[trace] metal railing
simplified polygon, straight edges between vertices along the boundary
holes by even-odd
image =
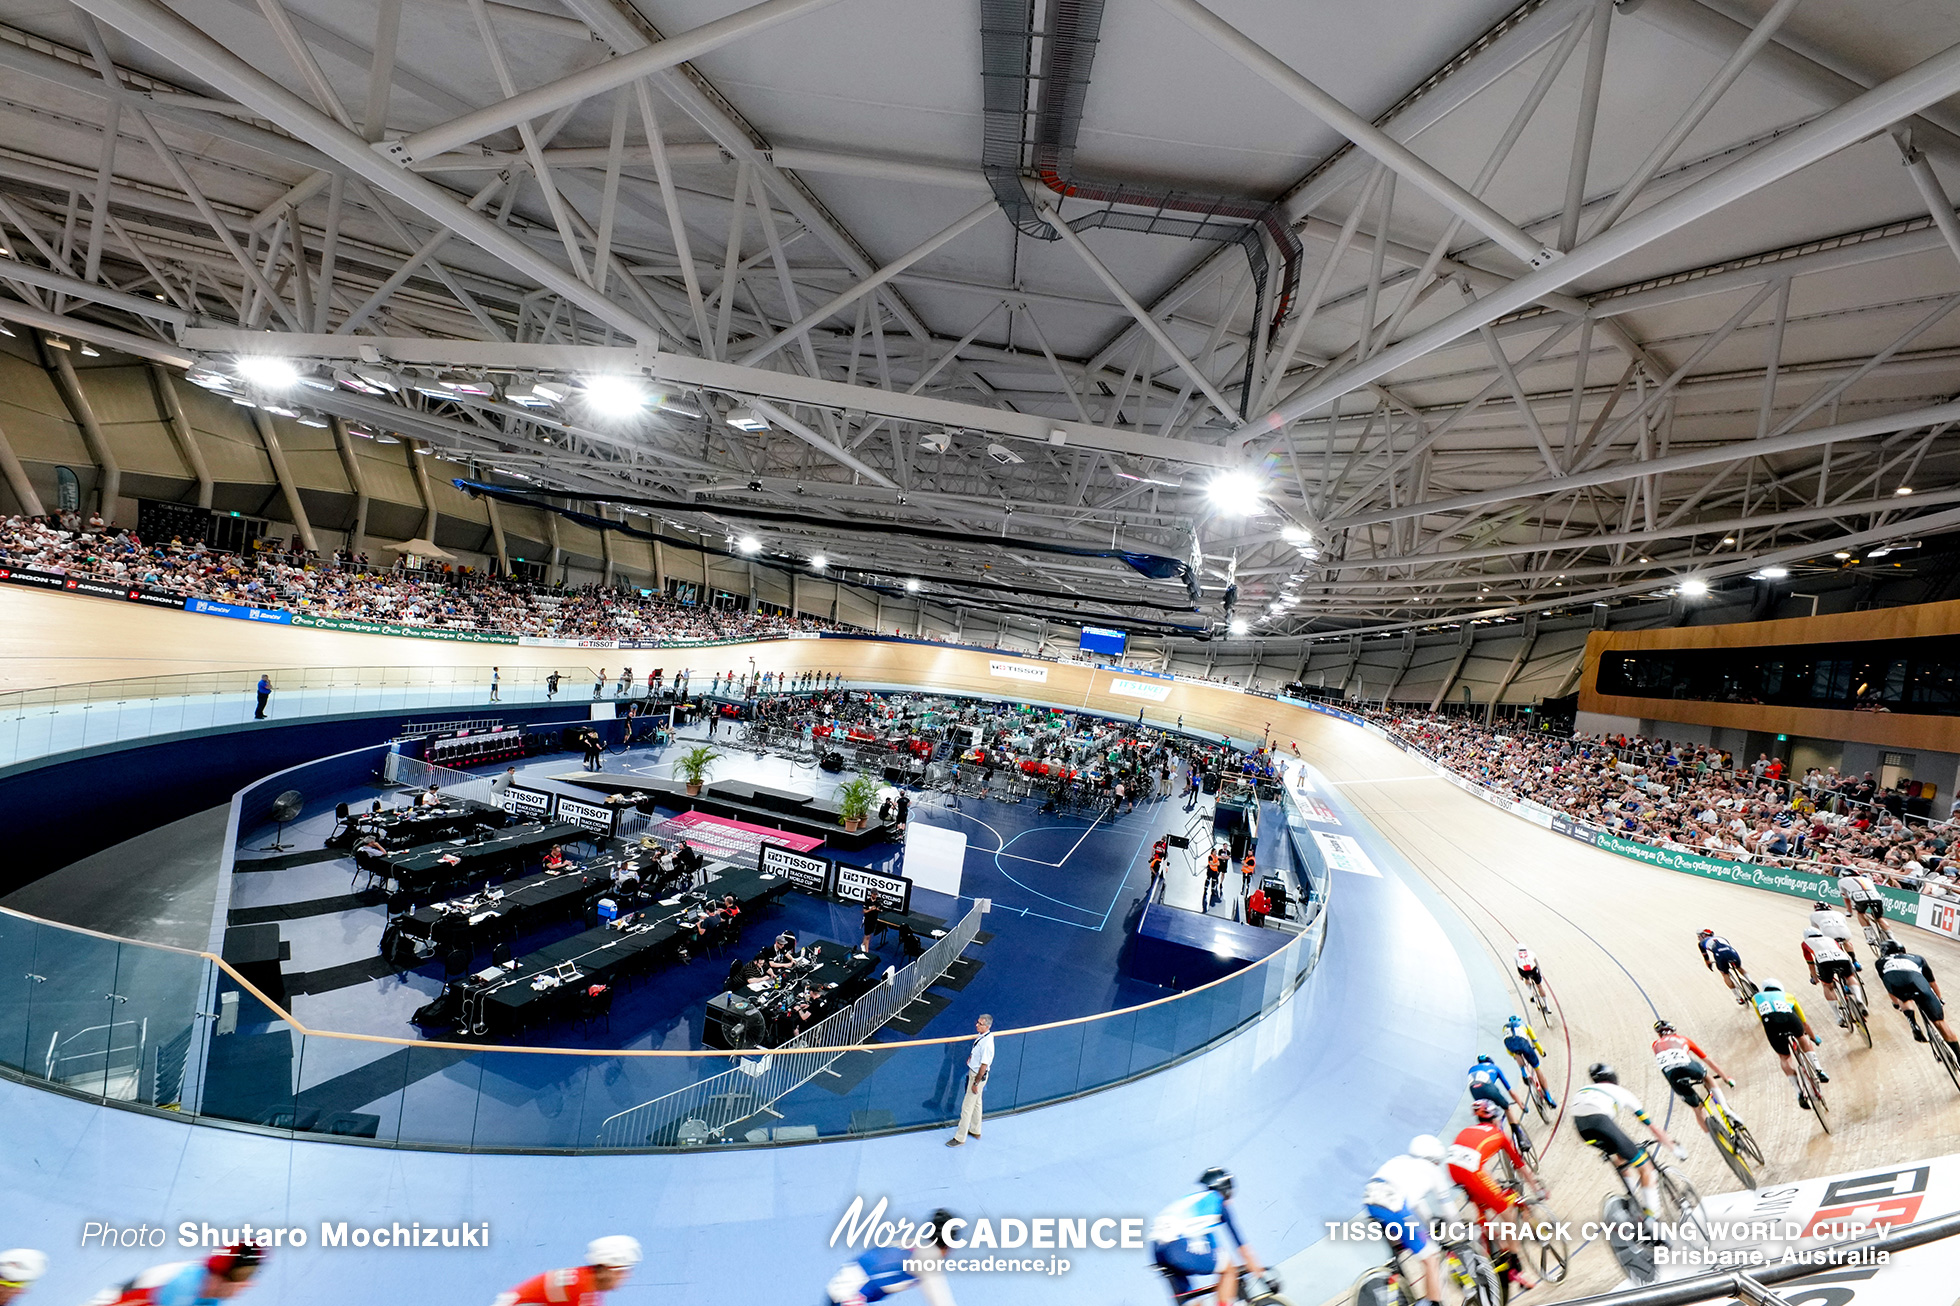
[[[692,1145],[721,1141],[732,1127],[764,1114],[781,1119],[774,1107],[856,1050],[941,977],[978,933],[983,913],[976,906],[908,966],[814,1026],[773,1049],[760,1049],[728,1071],[611,1116],[601,1124],[597,1145],[605,1148]]]

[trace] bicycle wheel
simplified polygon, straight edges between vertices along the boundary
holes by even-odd
[[[1807,1057],[1800,1052],[1793,1052],[1793,1057],[1798,1070],[1800,1089],[1811,1104],[1811,1110],[1824,1132],[1831,1133],[1828,1104],[1823,1096],[1821,1086]]]
[[[1536,1259],[1540,1279],[1544,1282],[1554,1284],[1562,1283],[1569,1273],[1570,1247],[1562,1241],[1554,1240],[1540,1243]]]
[[[1636,1287],[1652,1283],[1656,1273],[1654,1241],[1645,1233],[1645,1224],[1639,1206],[1623,1193],[1606,1198],[1601,1208],[1605,1238],[1623,1272]]]
[[[1551,1124],[1555,1118],[1555,1114],[1542,1090],[1534,1086],[1531,1096],[1536,1112],[1543,1123]]]
[[[1398,1273],[1392,1269],[1384,1267],[1375,1269],[1362,1277],[1355,1287],[1353,1299],[1355,1306],[1413,1306],[1414,1301]]]
[[[1728,1118],[1734,1137],[1755,1166],[1761,1166],[1767,1163],[1752,1133],[1744,1122],[1731,1113]]]
[[[1956,1062],[1952,1048],[1944,1040],[1937,1028],[1930,1027],[1928,1020],[1928,1041],[1931,1045],[1935,1058],[1948,1075],[1957,1090],[1960,1090],[1960,1063]]]
[[[1868,1050],[1874,1045],[1868,1021],[1868,1010],[1862,1000],[1855,992],[1847,990],[1847,1005],[1851,1022],[1854,1030],[1861,1035]]]
[[[1533,983],[1533,1001],[1547,1027],[1550,1028],[1553,1022],[1552,1011],[1542,985]]]
[[[1464,1306],[1469,1306],[1473,1301],[1479,1306],[1502,1306],[1500,1286],[1495,1272],[1488,1258],[1471,1244],[1454,1244],[1448,1249],[1447,1268],[1462,1290]]]
[[[1705,1127],[1720,1156],[1740,1182],[1746,1187],[1753,1190],[1758,1186],[1751,1170],[1743,1156],[1740,1144],[1727,1124],[1713,1111],[1707,1114]]]
[[[1661,1183],[1660,1185],[1677,1223],[1702,1227],[1701,1214],[1702,1199],[1698,1191],[1686,1177],[1684,1172],[1674,1167],[1657,1165]]]

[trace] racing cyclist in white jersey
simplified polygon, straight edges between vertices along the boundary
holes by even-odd
[[[1617,1073],[1610,1065],[1595,1062],[1588,1071],[1591,1082],[1571,1094],[1566,1103],[1579,1137],[1608,1156],[1617,1170],[1636,1169],[1643,1212],[1651,1218],[1659,1214],[1658,1177],[1649,1145],[1635,1143],[1617,1122],[1617,1115],[1624,1108],[1651,1131],[1658,1142],[1671,1148],[1678,1159],[1685,1159],[1685,1149],[1669,1137],[1662,1125],[1647,1114],[1638,1098],[1619,1085]]]
[[[1885,901],[1874,882],[1867,876],[1856,873],[1851,866],[1841,866],[1838,884],[1846,909],[1851,912],[1861,927],[1884,934],[1887,930],[1884,925]]]
[[[1813,925],[1805,929],[1801,947],[1812,985],[1821,985],[1829,1000],[1840,1004],[1839,1027],[1848,1029],[1850,1021],[1843,1008],[1842,993],[1849,984],[1853,973],[1853,962],[1843,946]]]
[[[1813,903],[1813,909],[1808,920],[1808,925],[1817,929],[1826,937],[1836,941],[1853,960],[1854,969],[1862,970],[1862,965],[1857,961],[1850,923],[1831,900],[1820,898]]]
[[[1416,1306],[1441,1306],[1441,1255],[1430,1227],[1433,1221],[1454,1222],[1458,1217],[1457,1188],[1444,1169],[1445,1151],[1439,1139],[1423,1134],[1411,1140],[1409,1151],[1384,1163],[1369,1180],[1364,1191],[1364,1203],[1371,1218],[1381,1223],[1387,1239],[1418,1262],[1424,1294]]]

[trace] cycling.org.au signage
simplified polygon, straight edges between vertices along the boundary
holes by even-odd
[[[795,888],[820,897],[829,893],[832,864],[826,859],[807,856],[765,841],[759,847],[758,870],[766,874],[778,874],[786,876]]]
[[[1048,677],[1048,667],[1013,659],[990,659],[989,670],[991,676],[995,677],[1045,683]]]
[[[547,819],[552,815],[554,801],[559,797],[553,793],[513,785],[506,788],[500,796],[500,806],[517,817]]]
[[[834,891],[837,898],[846,901],[865,902],[874,892],[884,905],[902,911],[909,911],[912,883],[909,879],[839,862],[835,867]]]
[[[617,807],[588,803],[561,796],[557,800],[556,819],[577,825],[586,830],[609,836],[613,834],[618,813]]]
[[[1835,877],[1771,864],[1743,863],[1708,858],[1689,852],[1643,844],[1600,830],[1592,841],[1595,846],[1638,861],[1668,869],[1803,898],[1837,900],[1841,897]],[[1880,886],[1893,918],[1917,919],[1917,895]]]
[[[411,637],[446,641],[514,645],[520,641],[513,635],[471,631],[456,631],[437,628],[409,627],[387,623],[320,617],[301,613],[290,615],[290,624],[300,627],[356,633]]]

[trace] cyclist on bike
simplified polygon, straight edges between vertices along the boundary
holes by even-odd
[[[636,1239],[625,1235],[610,1235],[592,1240],[587,1246],[585,1265],[547,1271],[494,1298],[493,1306],[599,1306],[604,1294],[618,1288],[642,1259],[642,1248]]]
[[[1233,1175],[1219,1166],[1208,1167],[1198,1178],[1199,1189],[1177,1200],[1155,1216],[1149,1234],[1154,1265],[1169,1283],[1174,1297],[1181,1299],[1193,1290],[1192,1276],[1216,1275],[1217,1306],[1227,1306],[1238,1301],[1239,1265],[1231,1253],[1235,1247],[1247,1273],[1265,1278],[1272,1291],[1277,1291],[1277,1279],[1261,1264],[1236,1225],[1230,1204],[1234,1184]],[[1221,1241],[1221,1233],[1230,1237],[1229,1245]]]
[[[25,1294],[29,1286],[46,1274],[49,1260],[44,1253],[33,1249],[21,1248],[0,1252],[0,1306],[4,1306]]]
[[[1704,1129],[1709,1126],[1704,1091],[1720,1100],[1719,1091],[1709,1079],[1711,1073],[1734,1086],[1734,1082],[1699,1045],[1681,1033],[1666,1019],[1655,1021],[1652,1047],[1658,1067],[1678,1098],[1694,1110]]]
[[[1838,884],[1847,912],[1851,912],[1861,927],[1884,933],[1885,901],[1873,881],[1867,876],[1859,874],[1850,866],[1840,866]]]
[[[1882,945],[1879,973],[1894,1006],[1904,1014],[1912,1028],[1916,1042],[1928,1041],[1915,1016],[1915,1005],[1960,1059],[1960,1047],[1945,1014],[1943,1000],[1931,966],[1923,956],[1906,951],[1904,944],[1896,940],[1888,940]]]
[[[1787,1077],[1798,1090],[1799,1104],[1803,1109],[1811,1110],[1811,1104],[1798,1082],[1792,1051],[1793,1046],[1804,1055],[1821,1083],[1828,1083],[1829,1079],[1817,1057],[1814,1033],[1799,1004],[1785,992],[1780,981],[1765,980],[1753,1001],[1757,1015]]]
[[[1504,1046],[1513,1056],[1520,1068],[1522,1079],[1535,1087],[1549,1108],[1557,1110],[1558,1104],[1549,1092],[1541,1066],[1541,1058],[1547,1054],[1531,1028],[1520,1016],[1514,1015],[1507,1020]]]
[[[1821,984],[1826,995],[1834,1002],[1843,1003],[1843,994],[1848,993],[1853,967],[1851,959],[1842,946],[1813,925],[1805,929],[1801,947],[1812,985]],[[1850,1026],[1849,1016],[1841,1007],[1838,1024],[1842,1029]]]
[[[882,1301],[894,1294],[917,1288],[928,1306],[953,1306],[953,1300],[941,1266],[949,1252],[947,1225],[958,1221],[950,1211],[939,1209],[921,1227],[912,1246],[874,1247],[841,1268],[828,1284],[826,1301],[838,1306],[861,1306]]]
[[[265,1259],[264,1250],[252,1242],[236,1243],[203,1260],[165,1264],[143,1272],[117,1288],[108,1289],[91,1300],[88,1306],[199,1306],[232,1298],[244,1292]]]
[[[1635,1169],[1644,1214],[1652,1218],[1659,1215],[1658,1173],[1651,1159],[1650,1145],[1636,1145],[1616,1121],[1619,1110],[1625,1109],[1652,1132],[1658,1142],[1671,1148],[1678,1159],[1685,1159],[1685,1149],[1669,1137],[1661,1125],[1648,1116],[1638,1098],[1619,1085],[1617,1073],[1609,1064],[1595,1063],[1588,1068],[1589,1083],[1572,1094],[1567,1103],[1576,1131],[1585,1142],[1603,1152],[1623,1175],[1628,1168]]]
[[[1370,1178],[1363,1193],[1367,1214],[1383,1226],[1383,1233],[1392,1245],[1414,1259],[1420,1268],[1423,1296],[1415,1306],[1441,1306],[1441,1254],[1430,1227],[1433,1220],[1453,1221],[1457,1214],[1454,1186],[1441,1166],[1446,1156],[1439,1140],[1427,1134],[1412,1139],[1409,1151],[1384,1163]]]
[[[1745,1005],[1748,999],[1741,990],[1736,974],[1742,967],[1742,960],[1739,953],[1727,939],[1718,935],[1711,929],[1702,929],[1698,936],[1698,946],[1707,969],[1719,971],[1724,982],[1735,995],[1738,1005]]]
[[[1862,969],[1856,958],[1853,937],[1846,917],[1837,910],[1836,904],[1824,899],[1815,900],[1808,924],[1818,929],[1827,938],[1836,942],[1852,960],[1854,969]]]
[[[1519,944],[1515,952],[1515,965],[1518,973],[1525,982],[1541,989],[1545,983],[1541,965],[1529,947]]]
[[[1520,1149],[1529,1148],[1529,1141],[1522,1129],[1523,1106],[1504,1073],[1489,1055],[1480,1055],[1477,1062],[1467,1072],[1470,1091],[1474,1100],[1478,1099],[1490,1101],[1502,1110],[1518,1138]]]
[[[1499,1222],[1493,1232],[1500,1247],[1511,1255],[1511,1275],[1522,1292],[1537,1287],[1537,1280],[1525,1271],[1522,1249],[1500,1218],[1518,1204],[1519,1198],[1512,1191],[1495,1183],[1484,1169],[1500,1152],[1507,1156],[1521,1183],[1528,1185],[1540,1201],[1545,1197],[1544,1187],[1506,1131],[1497,1124],[1503,1114],[1495,1104],[1483,1099],[1474,1099],[1471,1107],[1478,1122],[1461,1130],[1446,1155],[1448,1175],[1464,1190],[1486,1226]]]

